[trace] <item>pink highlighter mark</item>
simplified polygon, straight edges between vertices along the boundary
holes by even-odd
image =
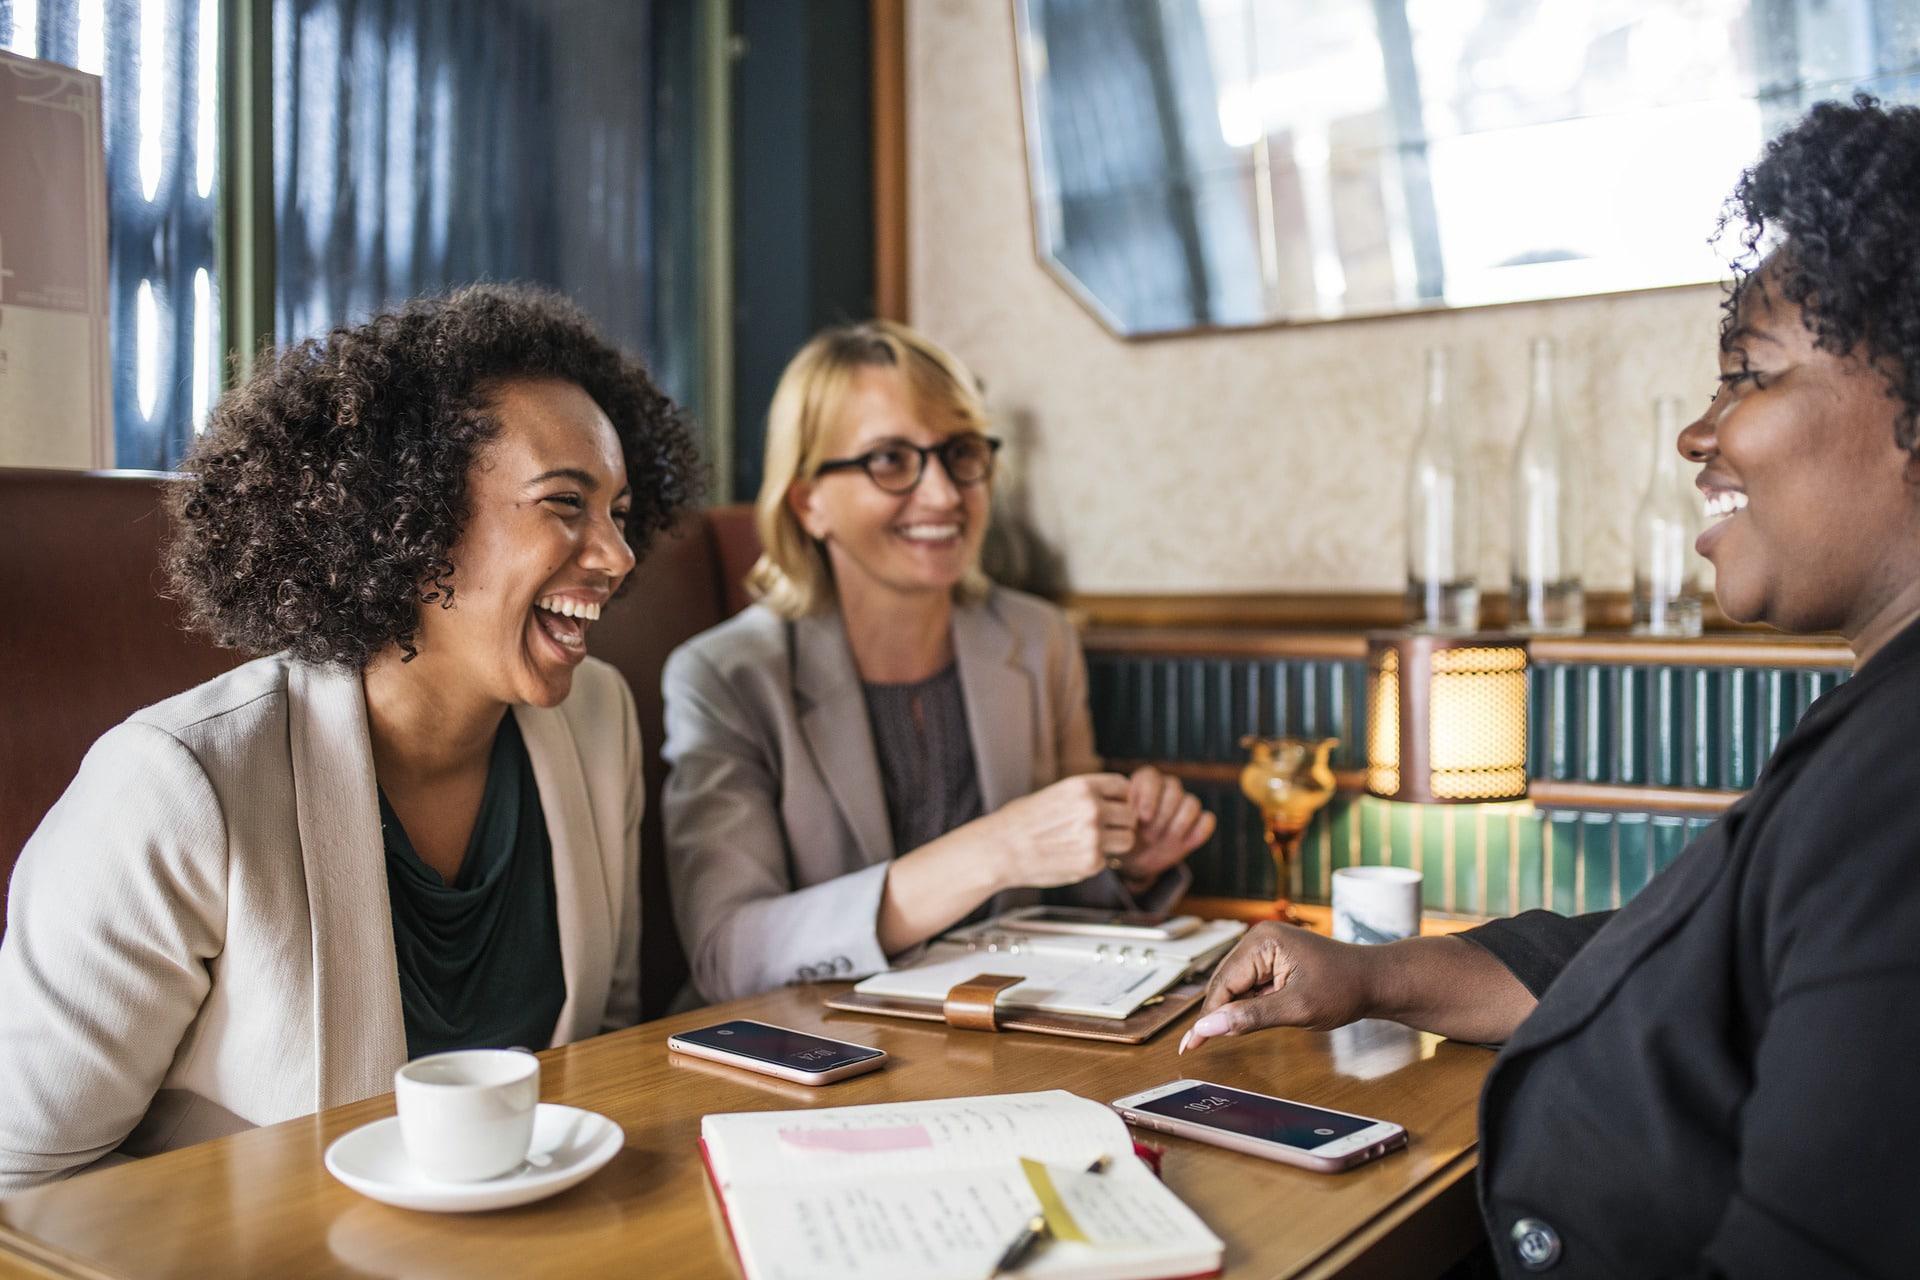
[[[808,1150],[863,1154],[929,1148],[933,1146],[932,1137],[922,1125],[913,1125],[850,1130],[832,1129],[782,1129],[777,1136],[786,1144]]]

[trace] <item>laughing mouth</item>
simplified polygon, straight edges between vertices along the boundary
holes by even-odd
[[[586,630],[601,615],[602,607],[600,603],[556,595],[543,598],[536,602],[534,613],[537,622],[544,633],[569,652],[584,654],[586,647]]]
[[[962,528],[960,524],[952,522],[944,523],[924,523],[901,526],[897,530],[902,537],[911,542],[928,543],[946,542],[959,538]]]
[[[1746,494],[1739,491],[1724,489],[1703,491],[1703,501],[1706,516],[1711,520],[1718,520],[1747,508],[1749,501]]]

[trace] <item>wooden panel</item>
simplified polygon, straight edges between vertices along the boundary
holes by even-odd
[[[834,987],[792,989],[685,1015],[543,1053],[542,1097],[606,1113],[625,1128],[627,1146],[606,1169],[568,1193],[534,1205],[479,1215],[439,1215],[396,1210],[361,1198],[327,1176],[321,1158],[333,1138],[394,1111],[391,1095],[89,1175],[0,1200],[0,1248],[61,1274],[148,1276],[509,1275],[708,1277],[738,1274],[696,1146],[703,1113],[845,1105],[1060,1087],[1102,1102],[1186,1074],[1405,1123],[1413,1138],[1405,1151],[1339,1176],[1325,1176],[1169,1137],[1163,1177],[1227,1244],[1227,1276],[1261,1278],[1353,1274],[1438,1275],[1478,1231],[1471,1195],[1477,1097],[1493,1054],[1382,1021],[1328,1033],[1286,1030],[1212,1043],[1177,1059],[1178,1026],[1143,1047],[1107,1046],[1049,1037],[959,1031],[931,1024],[827,1012],[820,1001]],[[667,1053],[666,1035],[741,1015],[876,1045],[893,1055],[888,1069],[817,1090]],[[1407,1258],[1407,1230],[1428,1244]]]
[[[1330,632],[1283,632],[1167,627],[1130,627],[1101,625],[1089,627],[1083,634],[1083,646],[1090,652],[1146,656],[1190,656],[1364,660],[1368,649],[1365,634]]]
[[[1719,814],[1744,794],[1738,791],[1580,783],[1535,780],[1530,783],[1528,799],[1543,807],[1615,810],[1693,814]],[[1129,773],[1145,764],[1182,780],[1237,784],[1241,766],[1228,763],[1173,761],[1108,760],[1107,766],[1116,772]],[[1347,794],[1365,793],[1365,770],[1335,770],[1337,791]]]
[[[1598,634],[1580,637],[1537,638],[1529,643],[1530,658],[1537,663],[1576,663],[1812,669],[1850,669],[1855,661],[1852,650],[1844,642],[1828,637],[1709,635],[1691,639],[1674,639]]]
[[[1529,798],[1539,807],[1717,815],[1737,801],[1743,793],[1734,791],[1680,788],[1642,787],[1535,780],[1529,786]]]
[[[1064,603],[1091,625],[1129,627],[1349,629],[1389,629],[1404,626],[1409,616],[1404,596],[1392,592],[1355,592],[1182,593],[1171,594],[1071,592]],[[1627,632],[1632,624],[1631,597],[1626,592],[1591,592],[1586,596],[1588,632]],[[1710,598],[1703,604],[1703,619],[1707,633],[1747,634],[1788,640],[1769,626],[1731,622]],[[1480,622],[1486,630],[1502,630],[1507,623],[1507,603],[1503,594],[1483,596]]]
[[[1095,626],[1232,629],[1263,628],[1373,629],[1403,626],[1408,615],[1402,596],[1373,593],[1273,593],[1137,594],[1070,593],[1063,604]]]
[[[875,310],[879,317],[906,323],[909,318],[908,273],[908,209],[906,65],[904,0],[870,0],[872,63],[873,191]]]
[[[1599,633],[1578,637],[1541,637],[1528,642],[1530,660],[1535,663],[1776,668],[1799,670],[1848,670],[1855,658],[1847,644],[1834,638],[1725,634],[1686,639],[1638,637],[1622,633]],[[1365,632],[1273,630],[1277,622],[1241,626],[1162,624],[1143,621],[1115,621],[1096,609],[1086,609],[1079,598],[1072,605],[1084,622],[1083,643],[1088,652],[1136,656],[1197,656],[1338,659],[1364,659],[1368,648]]]

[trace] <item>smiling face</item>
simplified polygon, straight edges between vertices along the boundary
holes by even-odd
[[[636,562],[622,532],[630,504],[624,457],[613,427],[594,400],[577,383],[519,378],[500,385],[488,406],[500,429],[478,458],[468,479],[469,520],[448,556],[455,566],[453,607],[422,606],[418,637],[419,665],[432,667],[436,680],[457,681],[498,703],[555,706],[568,696],[574,670],[585,657],[587,631]]]
[[[989,482],[958,486],[937,457],[929,457],[917,486],[905,495],[885,492],[860,469],[839,470],[790,487],[789,502],[808,534],[824,543],[840,592],[878,590],[894,596],[950,595],[976,561],[989,517]],[[869,366],[854,371],[844,413],[830,430],[823,452],[827,459],[852,458],[894,442],[934,447],[954,433],[954,425],[927,421],[908,395],[902,377],[892,368]]]
[[[1909,455],[1896,444],[1894,428],[1899,402],[1889,396],[1888,382],[1859,355],[1840,356],[1818,349],[1798,307],[1782,298],[1770,272],[1763,270],[1744,291],[1735,328],[1722,344],[1720,388],[1704,415],[1680,434],[1681,453],[1704,465],[1697,481],[1710,521],[1695,546],[1716,568],[1716,594],[1724,612],[1737,621],[1764,621],[1789,632],[1836,630],[1856,639],[1920,583],[1920,511]]]

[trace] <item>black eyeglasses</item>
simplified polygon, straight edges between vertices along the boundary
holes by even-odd
[[[896,494],[910,493],[923,477],[929,456],[938,456],[950,479],[958,486],[969,486],[987,481],[992,475],[996,454],[1003,441],[983,434],[969,432],[952,435],[936,446],[918,446],[905,441],[889,441],[854,457],[824,461],[817,469],[815,475],[859,468],[883,491]]]

